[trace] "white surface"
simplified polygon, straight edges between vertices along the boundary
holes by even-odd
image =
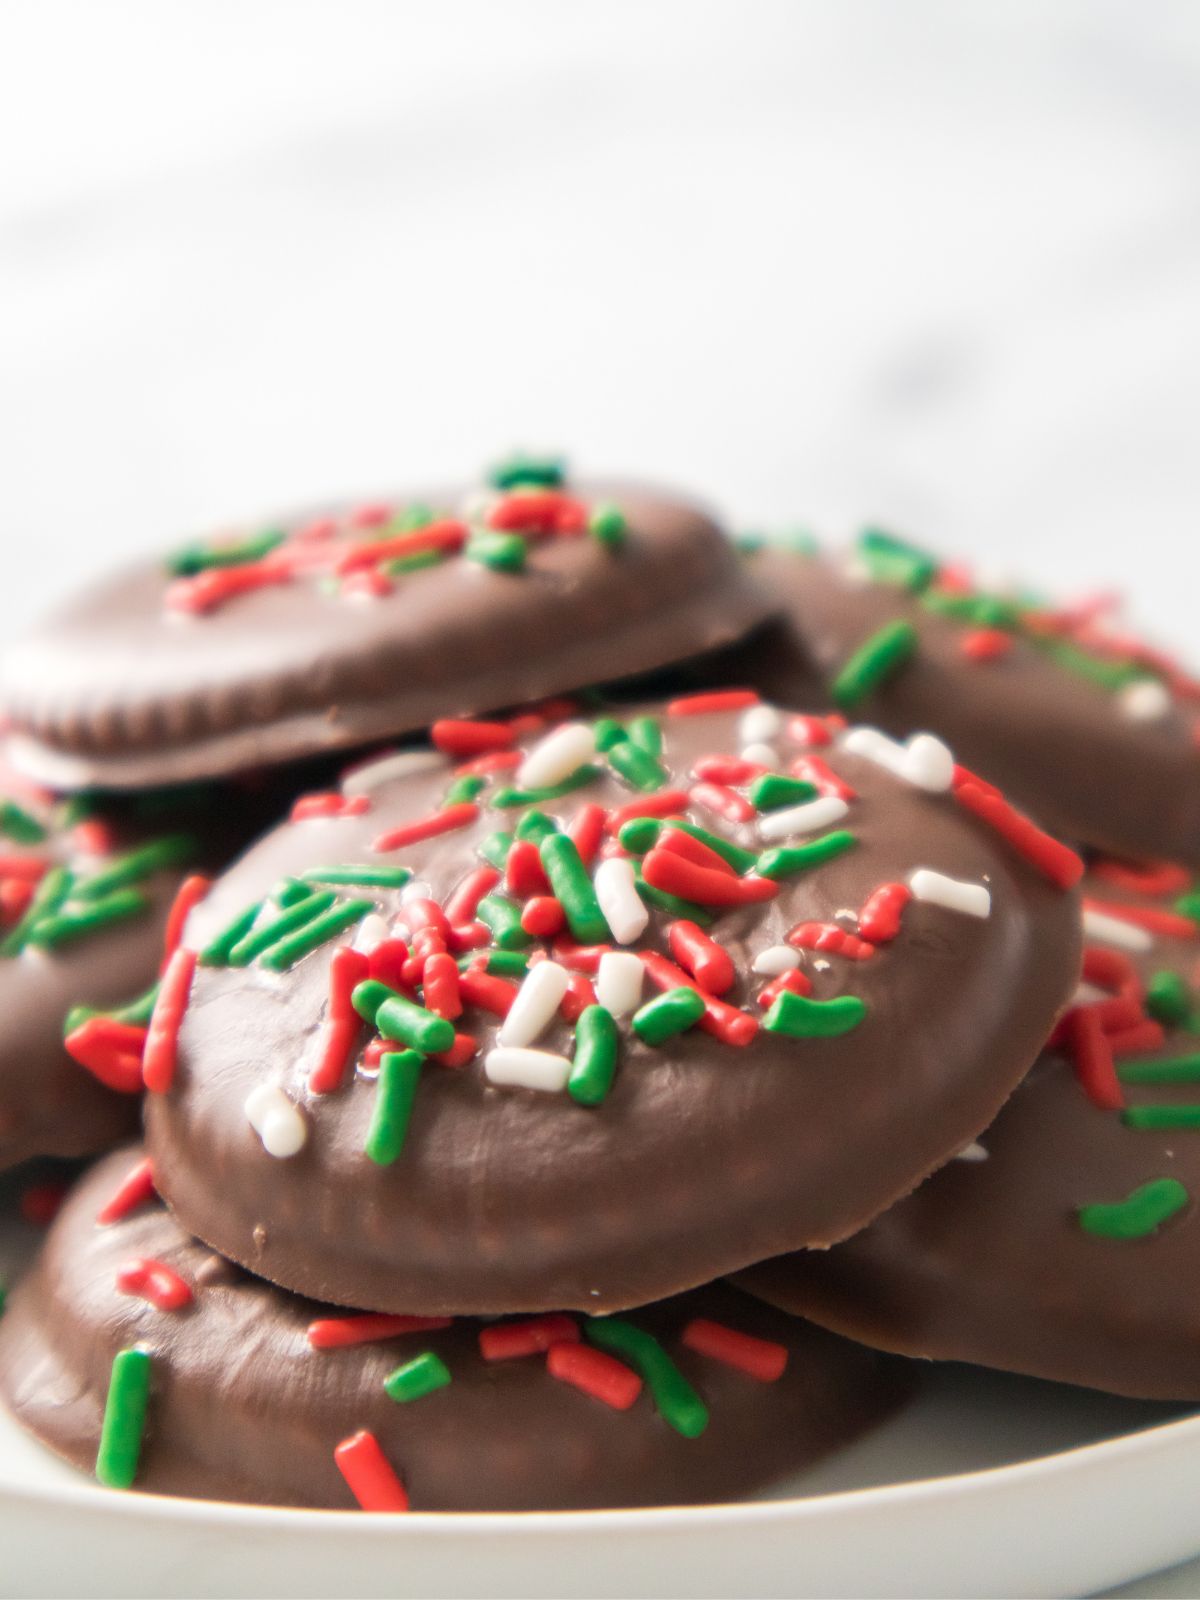
[[[806,520],[835,535],[872,516],[1045,585],[1130,583],[1139,613],[1178,645],[1193,632],[1200,470],[1200,7],[1179,3],[892,0],[417,4],[388,0],[178,0],[174,3],[0,3],[0,447],[4,482],[0,630],[122,555],[307,496],[456,477],[514,443],[568,448],[587,467],[688,482],[745,522]],[[303,1519],[195,1513],[67,1484],[68,1524],[40,1457],[22,1442],[0,1442],[3,1590],[470,1589],[1052,1592],[1116,1581],[1199,1547],[1197,1423],[985,1480],[714,1514],[460,1528]],[[1001,1381],[958,1396],[953,1373],[921,1411],[837,1469],[863,1479],[982,1465],[1125,1426],[1126,1407]],[[1196,1567],[1133,1592],[1200,1593]]]

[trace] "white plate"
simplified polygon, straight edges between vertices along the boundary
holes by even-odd
[[[961,1367],[932,1369],[917,1400],[885,1429],[758,1503],[669,1510],[579,1514],[371,1516],[255,1508],[105,1491],[63,1466],[0,1414],[0,1591],[6,1594],[254,1595],[1023,1595],[1088,1593],[1183,1560],[1200,1551],[1200,1416]],[[10,1269],[29,1244],[30,1230],[9,1228],[0,1240],[0,1257]]]

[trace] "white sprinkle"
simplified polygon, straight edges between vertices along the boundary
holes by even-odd
[[[739,720],[738,737],[741,744],[767,743],[779,735],[783,727],[783,718],[780,712],[772,705],[761,703],[746,708]]]
[[[1071,1007],[1092,1004],[1112,998],[1111,993],[1085,981],[1081,981],[1076,987],[1070,1002]]]
[[[582,765],[590,761],[595,753],[595,737],[592,727],[581,723],[567,723],[550,732],[527,754],[517,773],[517,787],[537,789],[554,786],[566,779]]]
[[[641,958],[632,952],[612,951],[602,955],[599,962],[596,987],[598,1002],[617,1017],[631,1014],[640,1004],[645,969]]]
[[[621,944],[628,944],[637,940],[646,929],[649,919],[649,911],[639,896],[632,863],[625,857],[612,857],[599,862],[594,875],[594,886],[598,902],[615,940]]]
[[[530,968],[497,1034],[500,1045],[527,1046],[537,1040],[553,1018],[568,987],[569,975],[562,966],[550,960],[544,960]]]
[[[371,793],[376,789],[399,779],[445,767],[449,760],[439,752],[426,749],[418,749],[387,755],[354,768],[344,775],[341,782],[342,794],[348,798]]]
[[[971,1163],[978,1163],[988,1159],[988,1151],[979,1141],[972,1141],[956,1154],[954,1159]]]
[[[753,959],[752,970],[760,975],[777,976],[801,966],[801,957],[797,951],[786,945],[776,945],[765,948]]]
[[[1085,908],[1083,914],[1083,927],[1085,938],[1092,938],[1131,952],[1144,952],[1151,949],[1153,942],[1152,934],[1146,929],[1123,919]]]
[[[985,886],[958,880],[928,868],[919,868],[909,874],[909,886],[915,899],[978,918],[986,918],[990,915],[991,903],[990,892]]]
[[[1126,685],[1118,692],[1117,699],[1123,714],[1130,719],[1140,721],[1154,721],[1166,716],[1172,708],[1172,698],[1166,686],[1156,679],[1138,679]]]
[[[369,955],[392,935],[387,921],[379,912],[370,912],[364,918],[359,927],[353,942],[353,949],[363,954]]]
[[[838,740],[839,747],[883,766],[889,770],[896,771],[903,760],[903,746],[876,728],[865,726],[854,726],[842,733]]]
[[[519,1047],[501,1046],[489,1051],[485,1058],[485,1075],[492,1084],[520,1087],[549,1092],[562,1092],[569,1078],[572,1064],[566,1057],[550,1052]]]
[[[740,752],[742,760],[766,767],[769,771],[778,768],[779,760],[778,753],[773,746],[763,743],[752,743],[743,747]]]
[[[432,898],[432,886],[426,881],[414,879],[408,882],[401,891],[400,899],[402,904],[407,904],[415,900]]]
[[[876,728],[856,727],[845,732],[840,742],[842,748],[874,762],[905,781],[930,792],[945,792],[953,784],[954,758],[948,747],[939,739],[928,733],[914,734],[905,745],[892,739]]]
[[[304,1147],[307,1139],[307,1122],[302,1112],[277,1085],[262,1084],[251,1092],[244,1103],[245,1115],[260,1139],[267,1153],[279,1159],[285,1159],[295,1155]]]
[[[759,819],[758,830],[761,837],[766,840],[784,839],[796,834],[809,833],[826,827],[845,816],[849,808],[844,800],[836,796],[823,796],[813,800],[772,812]]]

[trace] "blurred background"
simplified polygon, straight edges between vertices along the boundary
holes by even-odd
[[[1077,590],[1115,579],[1132,587],[1140,617],[1178,645],[1190,637],[1200,468],[1200,5],[1089,0],[1025,3],[604,0],[605,4],[376,0],[0,0],[0,458],[3,464],[4,628],[116,556],[310,498],[463,476],[513,445],[564,448],[581,467],[673,480],[716,502],[743,527],[786,520],[840,537],[866,517],[1041,582]]]

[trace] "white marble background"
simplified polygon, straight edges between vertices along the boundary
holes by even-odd
[[[869,515],[1050,585],[1128,584],[1141,619],[1186,646],[1196,608],[1200,395],[1200,4],[1162,0],[906,0],[491,1],[327,0],[0,0],[0,632],[116,556],[312,495],[459,476],[514,443],[565,447],[582,465],[691,483],[743,522],[800,518],[837,535]],[[1198,1572],[1159,1592],[1197,1593]]]

